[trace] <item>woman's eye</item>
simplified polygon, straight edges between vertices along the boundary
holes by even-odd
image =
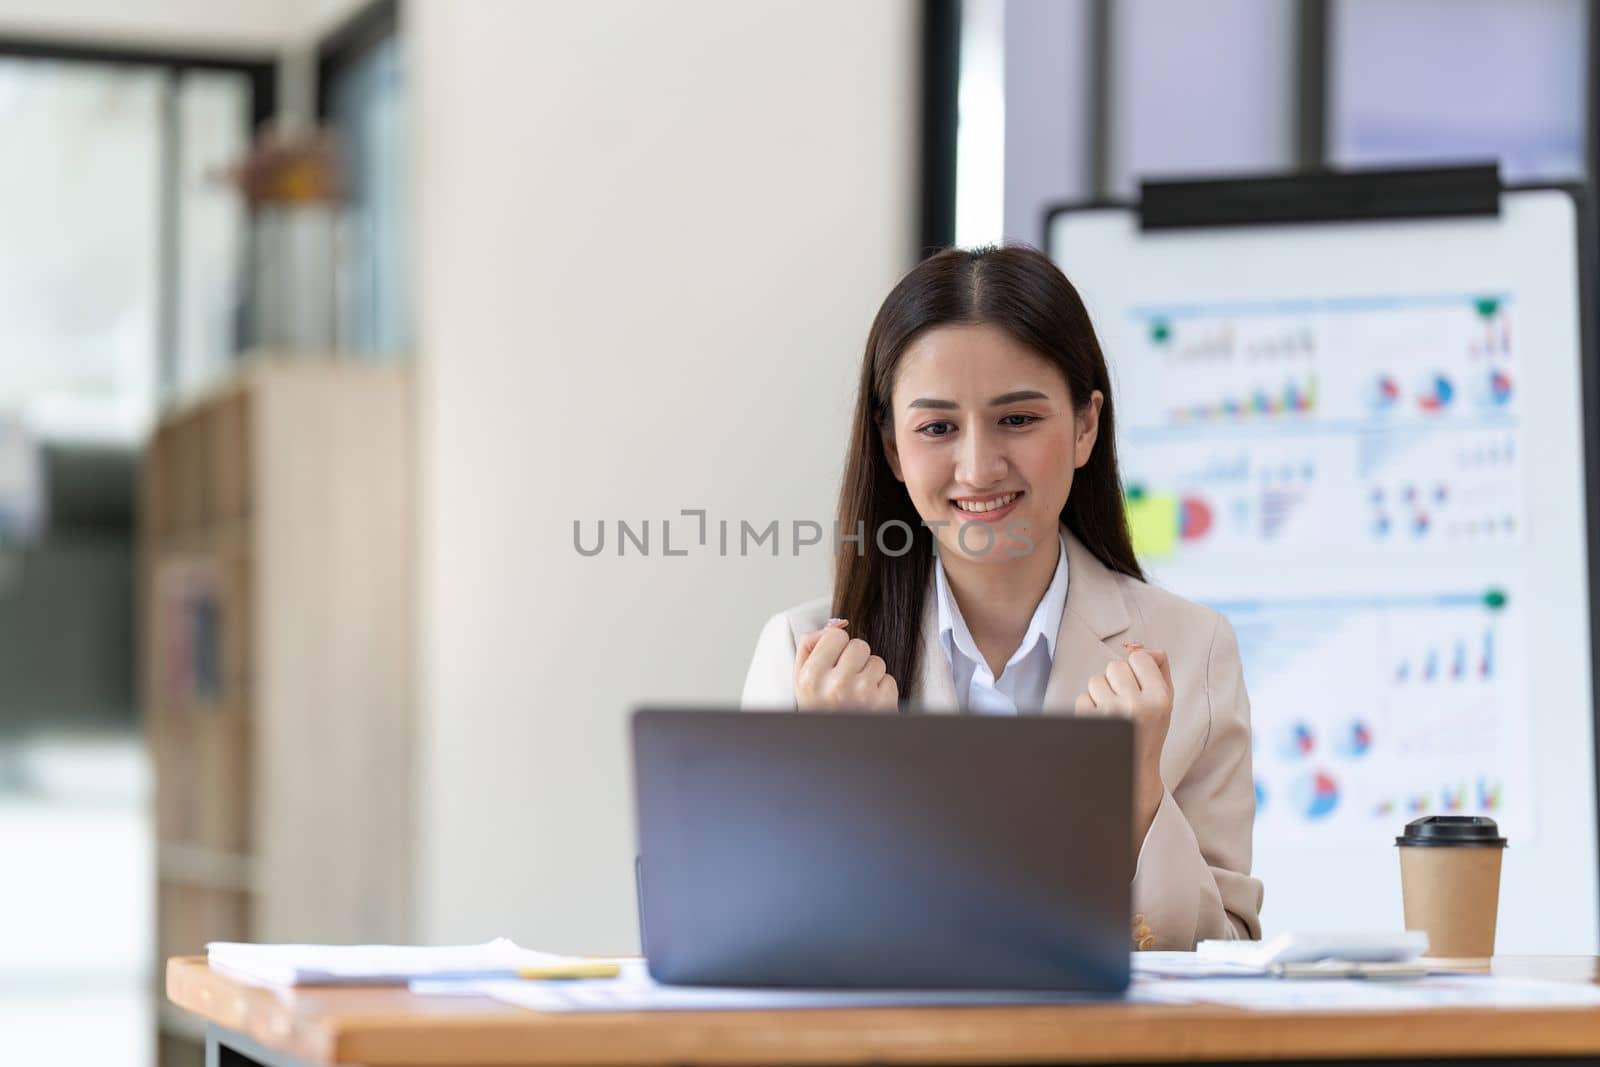
[[[1028,425],[1034,422],[1038,421],[1038,417],[1024,414],[1014,414],[1003,417],[1002,422],[1007,425],[1017,427]],[[1008,419],[1024,420],[1023,421],[1006,423]]]
[[[934,437],[940,437],[945,436],[954,429],[953,424],[946,422],[935,422],[937,423],[928,424],[920,428],[918,432],[927,436]]]

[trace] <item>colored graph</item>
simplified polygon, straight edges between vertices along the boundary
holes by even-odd
[[[1368,843],[1406,819],[1429,813],[1493,813],[1510,824],[1527,819],[1528,811],[1504,800],[1527,795],[1526,708],[1515,687],[1525,660],[1509,584],[1443,590],[1395,576],[1362,590],[1345,593],[1284,592],[1245,598],[1204,600],[1230,620],[1245,668],[1255,737],[1253,776],[1274,803],[1258,811],[1257,840],[1287,847]],[[1300,590],[1322,588],[1321,583],[1300,583]]]
[[[1512,396],[1512,382],[1510,376],[1502,370],[1495,369],[1489,372],[1488,379],[1488,402],[1495,407],[1504,407],[1509,404]]]
[[[1397,658],[1392,671],[1393,682],[1398,686],[1474,680],[1485,682],[1492,681],[1496,675],[1495,636],[1492,626],[1473,636],[1449,638],[1442,641],[1427,642],[1419,651],[1405,654]]]
[[[1317,345],[1315,328],[1308,324],[1276,327],[1262,335],[1250,337],[1243,345],[1247,358],[1262,360],[1293,358],[1308,358],[1314,355]]]
[[[1235,352],[1234,328],[1231,323],[1225,322],[1211,330],[1198,333],[1192,329],[1185,329],[1177,347],[1178,353],[1186,359],[1211,360],[1230,360]],[[1170,327],[1165,338],[1160,338],[1152,331],[1152,339],[1164,344],[1173,340]]]
[[[1302,383],[1290,379],[1280,387],[1257,387],[1242,394],[1228,394],[1219,400],[1175,407],[1170,410],[1170,417],[1174,423],[1203,423],[1287,415],[1306,415],[1315,411],[1317,400],[1317,379],[1313,373]]]
[[[1179,533],[1182,540],[1193,541],[1201,539],[1211,530],[1213,522],[1213,512],[1204,499],[1194,496],[1186,496],[1180,499],[1179,512]]]
[[[1305,503],[1315,488],[1316,470],[1313,464],[1307,463],[1301,466],[1285,465],[1277,469],[1265,468],[1261,472],[1258,502],[1259,536],[1264,540],[1278,539],[1289,520]]]
[[[1419,409],[1427,413],[1434,414],[1444,412],[1450,407],[1455,395],[1455,388],[1450,378],[1442,374],[1435,374],[1419,391],[1416,398]]]
[[[1427,430],[1414,426],[1396,426],[1364,435],[1357,472],[1366,479],[1363,503],[1368,536],[1378,544],[1456,544],[1515,541],[1521,538],[1523,504],[1516,431],[1460,424],[1448,429]]]
[[[1141,511],[1141,534],[1152,558],[1214,558],[1265,548],[1286,553],[1345,548],[1414,551],[1417,547],[1521,543],[1527,531],[1517,415],[1519,384],[1512,354],[1508,295],[1463,293],[1384,299],[1283,300],[1211,307],[1194,304],[1132,310],[1138,325],[1129,352],[1119,354],[1119,450],[1124,466],[1158,497]],[[1289,479],[1277,468],[1286,451],[1298,473]]]
[[[1417,410],[1432,417],[1447,412],[1459,397],[1455,379],[1442,372],[1421,376],[1413,392]],[[1399,410],[1404,399],[1404,389],[1395,373],[1386,371],[1377,375],[1368,388],[1366,395],[1366,408],[1375,416],[1387,416]],[[1513,398],[1513,380],[1507,369],[1496,367],[1482,372],[1482,385],[1474,395],[1476,402],[1486,409],[1495,411],[1507,409]]]
[[[1135,551],[1141,558],[1161,558],[1171,555],[1181,542],[1190,543],[1202,541],[1214,529],[1215,515],[1210,505],[1203,497],[1186,494],[1181,496],[1148,492],[1142,485],[1135,484],[1129,486],[1124,498],[1124,507]]]
[[[1348,731],[1340,748],[1342,754],[1351,758],[1359,758],[1364,756],[1371,750],[1373,739],[1372,729],[1366,722],[1358,720],[1351,723]]]
[[[1402,816],[1409,818],[1429,814],[1461,814],[1470,812],[1476,814],[1493,814],[1502,810],[1503,805],[1500,781],[1480,778],[1472,791],[1466,785],[1454,784],[1441,787],[1436,794],[1428,792],[1414,792],[1395,799],[1386,797],[1373,805],[1372,814],[1377,817]]]
[[[1390,374],[1382,374],[1374,384],[1370,396],[1370,405],[1373,410],[1380,413],[1392,410],[1400,403],[1402,392],[1399,382]]]
[[[1511,833],[1526,831],[1532,820],[1532,720],[1554,712],[1534,707],[1526,682],[1529,652],[1522,594],[1510,608],[1503,588],[1518,590],[1535,498],[1530,482],[1544,438],[1540,428],[1521,426],[1524,393],[1538,384],[1518,364],[1510,293],[1458,291],[1184,302],[1129,308],[1106,350],[1115,360],[1119,465],[1144,498],[1129,501],[1129,524],[1152,581],[1216,607],[1234,627],[1250,697],[1257,844],[1272,849],[1366,848],[1391,839],[1405,821],[1431,813],[1491,813]]]
[[[1310,755],[1315,750],[1315,736],[1311,727],[1302,721],[1290,725],[1287,729],[1279,752],[1285,759],[1299,759]]]
[[[1408,483],[1391,490],[1381,485],[1374,485],[1368,492],[1372,536],[1382,542],[1392,534],[1407,533],[1413,539],[1421,539],[1435,531],[1440,513],[1450,504],[1453,494],[1449,485],[1441,482],[1430,486]],[[1452,532],[1458,532],[1459,524],[1452,526]]]
[[[1499,301],[1492,297],[1478,301],[1477,310],[1482,322],[1480,332],[1469,340],[1468,351],[1473,356],[1489,356],[1510,354],[1512,347],[1512,332],[1509,316],[1502,311]]]
[[[1330,773],[1319,770],[1303,777],[1297,782],[1295,792],[1296,805],[1306,818],[1314,820],[1326,818],[1339,806],[1340,790],[1337,782]]]
[[[1180,529],[1180,502],[1173,494],[1149,492],[1143,485],[1135,483],[1128,486],[1124,496],[1124,510],[1135,553],[1141,558],[1163,558],[1172,554],[1178,540]]]

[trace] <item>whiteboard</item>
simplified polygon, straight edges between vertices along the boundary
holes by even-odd
[[[1507,834],[1497,946],[1499,953],[1599,953],[1594,754],[1577,206],[1565,190],[1506,192],[1498,217],[1141,231],[1130,208],[1069,209],[1051,215],[1047,249],[1084,298],[1111,369],[1119,455],[1137,551],[1153,582],[1224,611],[1238,632],[1251,704],[1257,797],[1253,868],[1265,884],[1263,931],[1398,928],[1403,921],[1395,837],[1409,819],[1429,813],[1491,814]]]

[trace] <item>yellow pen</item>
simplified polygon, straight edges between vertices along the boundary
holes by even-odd
[[[614,961],[599,960],[587,961],[582,960],[557,964],[517,968],[517,977],[524,979],[543,979],[547,980],[601,978],[617,977],[620,973],[620,964]]]

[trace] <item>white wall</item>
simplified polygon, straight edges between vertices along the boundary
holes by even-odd
[[[308,46],[318,37],[331,31],[365,7],[369,0],[0,0],[0,35],[113,46],[131,46],[179,50],[186,48],[250,53]]]
[[[916,197],[917,5],[908,0],[527,3],[522,0],[419,0],[409,12],[417,123],[419,331],[421,846],[419,937],[435,941],[505,934],[549,949],[612,952],[636,947],[625,715],[637,701],[735,700],[760,622],[775,610],[826,591],[827,553],[741,559],[699,549],[686,558],[649,557],[582,559],[572,545],[573,520],[659,519],[702,506],[713,520],[831,519],[856,368],[873,311],[912,259]]]
[[[326,34],[338,28],[341,24],[366,9],[370,0],[291,0],[290,6],[298,8],[296,20],[301,31],[314,36]],[[401,20],[405,19],[410,0],[401,0]]]
[[[140,44],[150,47],[188,47],[247,50],[276,47],[299,31],[307,16],[302,8],[314,0],[0,0],[0,33],[113,44]]]

